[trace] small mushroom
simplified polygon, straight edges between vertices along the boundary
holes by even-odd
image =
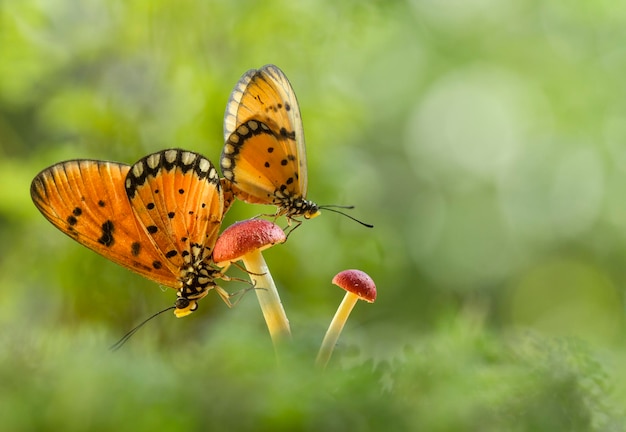
[[[376,298],[376,287],[374,282],[370,276],[364,272],[359,270],[345,270],[335,275],[331,282],[347,291],[334,316],[326,333],[316,360],[317,367],[325,368],[332,354],[334,348],[345,324],[354,306],[358,300],[364,300],[370,303],[374,302]]]
[[[291,336],[290,327],[275,284],[261,252],[266,249],[276,244],[285,242],[286,236],[283,230],[274,223],[261,219],[251,219],[244,221],[238,222],[228,227],[220,236],[215,245],[212,257],[214,262],[221,267],[227,267],[230,263],[241,260],[249,273],[251,281],[257,289],[255,289],[270,335],[275,347],[281,340]]]

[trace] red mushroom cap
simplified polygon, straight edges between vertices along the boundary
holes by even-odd
[[[375,301],[377,295],[375,283],[369,275],[362,271],[354,269],[349,270],[345,270],[339,273],[332,279],[332,283],[360,297],[361,299],[371,303]]]
[[[256,249],[262,250],[270,247],[278,243],[282,243],[286,240],[286,236],[283,230],[277,225],[269,221],[262,219],[251,219],[243,221],[237,222],[227,228],[220,236],[216,242],[213,253],[213,261],[217,263],[224,262],[235,261],[252,251]]]

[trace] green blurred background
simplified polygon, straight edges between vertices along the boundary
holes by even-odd
[[[626,5],[608,1],[539,2],[530,0],[366,1],[210,1],[0,0],[0,342],[0,416],[5,430],[236,430],[621,431],[626,407],[624,313],[626,246]],[[42,169],[63,159],[90,158],[132,162],[153,151],[176,146],[199,152],[217,163],[222,143],[222,117],[229,93],[244,70],[276,63],[290,78],[301,105],[308,150],[309,198],[320,204],[355,204],[353,215],[375,225],[371,231],[330,212],[302,225],[286,244],[265,253],[291,322],[294,339],[278,366],[254,295],[249,294],[231,311],[211,293],[190,318],[159,317],[141,330],[122,350],[109,354],[107,347],[146,316],[173,303],[174,293],[111,263],[62,235],[37,212],[29,197],[30,180]],[[342,294],[329,281],[345,268],[360,268],[375,278],[380,296],[375,304],[357,304],[325,375],[311,367],[316,351]],[[271,210],[236,202],[224,225]],[[246,284],[223,283],[232,292]]]

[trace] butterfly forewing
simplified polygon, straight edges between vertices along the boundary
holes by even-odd
[[[252,69],[244,73],[231,92],[226,108],[223,125],[224,141],[227,141],[230,136],[240,124],[248,120],[257,111],[246,107],[251,104],[255,104],[254,100],[249,101],[246,103],[239,114],[242,99],[246,94],[248,85],[252,79],[260,70]]]
[[[159,248],[169,267],[179,269],[185,265],[199,262],[209,257],[218,234],[222,218],[224,203],[217,171],[209,160],[196,153],[171,149],[149,155],[132,166],[126,178],[126,189],[132,210],[147,234]]]
[[[130,167],[119,163],[91,160],[74,160],[56,164],[39,173],[34,179],[31,185],[31,196],[36,206],[47,219],[63,232],[94,251],[115,262],[155,281],[174,288],[177,284],[176,275],[166,268],[155,264],[162,258],[153,242],[137,224],[128,201],[124,187],[124,179]]]

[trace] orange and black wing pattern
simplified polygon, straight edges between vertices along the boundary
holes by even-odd
[[[307,176],[306,151],[300,110],[293,88],[284,73],[275,65],[267,65],[259,69],[250,70],[243,75],[233,90],[227,106],[224,121],[224,135],[225,143],[220,160],[220,164],[224,177],[231,182],[234,195],[243,201],[260,204],[272,204],[278,207],[278,215],[285,215],[291,218],[301,216],[309,218],[319,215],[318,206],[306,199],[307,189]]]
[[[161,253],[142,227],[138,225],[127,197],[124,182],[131,166],[119,163],[94,160],[72,160],[56,164],[42,171],[33,180],[31,186],[31,196],[35,205],[46,218],[60,230],[80,243],[112,261],[140,274],[163,285],[176,288],[178,283],[175,273],[159,264],[163,258]]]
[[[197,302],[214,287],[229,306],[229,294],[215,284],[214,279],[223,276],[211,261],[212,250],[218,235],[224,210],[224,201],[219,177],[216,169],[210,161],[197,153],[176,149],[169,149],[146,156],[132,166],[119,163],[94,160],[75,160],[58,163],[39,173],[31,184],[31,196],[36,206],[46,218],[64,233],[103,256],[158,283],[178,290],[175,312],[181,318],[197,309]]]

